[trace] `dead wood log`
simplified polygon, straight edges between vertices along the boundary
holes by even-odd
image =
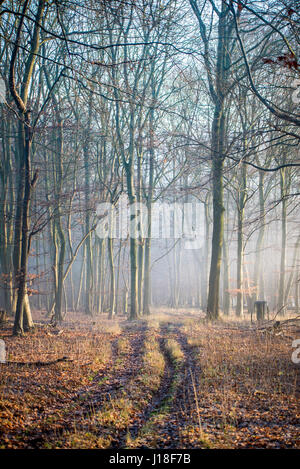
[[[42,367],[51,365],[62,362],[73,362],[73,360],[65,356],[65,357],[58,358],[58,359],[46,362],[39,361],[33,362],[12,362],[14,361],[2,363],[1,365],[8,366],[17,366],[24,367],[22,366],[38,367]]]

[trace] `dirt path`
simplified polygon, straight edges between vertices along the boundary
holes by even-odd
[[[70,418],[73,420],[74,433],[84,433],[88,434],[91,430],[94,434],[96,429],[91,427],[91,422],[96,414],[109,402],[116,397],[121,395],[128,382],[134,379],[140,367],[141,353],[145,336],[146,326],[139,326],[138,331],[133,327],[125,327],[123,332],[111,340],[111,356],[107,364],[94,377],[91,385],[80,389],[65,403],[64,416],[63,420],[59,417],[56,422],[57,429],[49,428],[43,428],[43,432],[40,436],[39,434],[27,432],[25,439],[29,448],[37,448],[44,447],[45,438],[50,446],[59,440],[59,445],[64,445],[69,433],[73,430],[70,426]],[[99,426],[96,433],[100,435],[103,429]],[[119,432],[116,428],[116,436]]]
[[[160,448],[192,448],[191,443],[187,441],[186,435],[186,431],[192,424],[197,426],[198,420],[196,412],[197,406],[197,392],[199,372],[200,367],[196,360],[192,348],[188,345],[186,336],[182,332],[177,326],[173,334],[180,346],[184,354],[184,361],[179,373],[179,382],[173,402],[167,419],[162,425],[160,429],[160,438],[158,444]],[[196,446],[199,447],[199,442]]]
[[[140,432],[150,419],[153,413],[159,410],[168,396],[174,377],[174,366],[169,356],[166,351],[165,344],[166,337],[161,329],[158,338],[160,351],[164,357],[165,363],[165,368],[158,391],[154,393],[150,401],[136,417],[134,422],[129,426],[127,430],[121,434],[119,440],[115,443],[114,447],[124,448],[128,448],[128,435],[132,441],[137,439]],[[143,445],[137,446],[141,449],[146,449],[148,446]]]
[[[76,336],[68,333],[57,339],[56,346],[61,345],[57,355],[72,354],[70,363],[57,363],[44,367],[22,367],[18,375],[13,374],[8,366],[6,384],[13,383],[11,399],[19,392],[13,404],[3,399],[0,409],[7,423],[2,445],[21,448],[46,448],[179,449],[229,447],[296,447],[299,430],[296,396],[298,376],[286,358],[289,351],[281,339],[273,339],[278,351],[276,356],[261,339],[237,334],[231,335],[220,327],[195,327],[176,316],[174,323],[167,318],[154,321],[141,321],[137,324],[123,324],[112,332],[101,332],[91,337],[88,333]],[[25,345],[35,351],[41,344],[49,354],[48,335],[41,330],[31,346],[29,341]],[[277,367],[268,388],[266,381],[273,367]],[[34,361],[40,352],[30,355]],[[269,360],[262,371],[265,361],[268,352]],[[77,346],[72,344],[77,336]],[[17,360],[23,361],[22,354]],[[24,386],[27,393],[24,398]]]
[[[181,332],[179,327],[173,327],[170,332],[168,325],[162,324],[160,327],[160,335],[159,340],[161,353],[163,354],[165,362],[165,369],[158,392],[153,397],[136,422],[128,429],[132,440],[131,444],[127,447],[133,447],[139,449],[145,449],[150,447],[161,448],[175,448],[182,447],[182,428],[185,428],[191,420],[191,415],[195,406],[195,374],[196,363],[191,349],[188,345],[185,335]],[[183,358],[181,362],[176,364],[170,355],[170,352],[167,347],[167,342],[171,339],[177,343],[183,353]],[[120,447],[126,447],[125,441]]]
[[[101,409],[104,403],[116,396],[121,389],[126,387],[126,385],[137,373],[140,366],[141,350],[142,349],[145,335],[146,327],[139,327],[138,332],[132,328],[125,329],[121,337],[116,338],[112,343],[112,355],[110,360],[105,369],[100,371],[94,378],[92,387],[89,387],[88,390],[78,394],[76,398],[80,398],[84,402],[85,412],[91,409],[95,411]],[[120,340],[129,341],[128,347],[120,351]]]

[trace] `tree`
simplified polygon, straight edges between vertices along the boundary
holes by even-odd
[[[232,39],[231,35],[233,27],[233,21],[225,1],[222,1],[221,10],[217,9],[214,2],[210,2],[211,8],[211,13],[214,23],[216,20],[217,38],[217,44],[214,56],[210,50],[211,32],[207,27],[203,19],[204,9],[202,5],[202,9],[196,0],[190,0],[190,3],[199,25],[199,29],[204,48],[203,57],[207,76],[209,91],[214,107],[214,112],[211,130],[212,189],[213,191],[213,225],[211,259],[209,278],[209,286],[207,308],[207,312],[208,318],[214,320],[218,318],[219,314],[219,305],[220,273],[222,252],[224,221],[223,180],[223,171],[225,151],[225,144],[226,136],[225,132],[226,126],[225,122],[226,100],[229,89],[229,76],[231,59],[229,53],[232,48]],[[216,58],[213,65],[211,58],[212,55]]]
[[[15,275],[17,279],[18,291],[14,329],[14,334],[23,334],[24,328],[28,329],[33,327],[29,305],[26,294],[26,286],[28,257],[30,246],[29,230],[30,206],[31,194],[37,180],[37,171],[32,179],[31,172],[31,150],[33,134],[31,110],[28,106],[28,91],[33,72],[37,52],[39,48],[40,30],[40,22],[43,16],[45,4],[44,0],[39,0],[37,11],[35,17],[35,25],[31,44],[31,48],[26,60],[20,95],[16,86],[15,75],[16,61],[20,46],[22,30],[24,25],[25,16],[29,6],[29,1],[25,0],[23,6],[16,33],[15,41],[10,60],[9,81],[9,89],[17,109],[19,120],[19,188],[18,192],[19,196],[15,228],[15,241],[14,259]]]

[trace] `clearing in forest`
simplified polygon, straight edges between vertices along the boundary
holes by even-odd
[[[155,448],[300,448],[299,401],[299,366],[291,361],[291,336],[274,334],[271,330],[254,328],[243,322],[235,323],[229,321],[213,325],[206,324],[198,313],[167,312],[154,315],[150,319],[130,322],[123,319],[107,320],[105,314],[91,319],[81,315],[70,314],[68,322],[58,331],[43,323],[41,317],[34,332],[23,338],[12,338],[10,324],[1,329],[1,336],[6,342],[9,363],[1,364],[0,391],[0,448],[132,448],[136,449]]]

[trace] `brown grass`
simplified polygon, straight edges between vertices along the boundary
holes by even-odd
[[[33,367],[0,366],[0,448],[105,448],[110,446],[114,435],[124,431],[137,421],[142,431],[136,441],[131,441],[129,433],[127,441],[129,447],[136,447],[143,439],[143,435],[152,435],[155,448],[155,419],[167,422],[170,406],[163,407],[145,422],[141,422],[143,411],[160,388],[166,365],[165,359],[159,347],[160,323],[166,332],[165,348],[171,359],[181,367],[185,367],[185,356],[182,351],[178,334],[178,328],[186,335],[189,351],[195,358],[195,367],[186,374],[193,384],[186,387],[192,392],[190,414],[186,416],[180,430],[182,445],[188,448],[198,447],[219,448],[300,448],[299,415],[299,366],[292,363],[292,337],[271,335],[248,330],[249,323],[229,318],[217,325],[207,325],[198,311],[191,311],[187,313],[158,310],[156,314],[142,323],[143,328],[147,325],[145,340],[139,340],[140,346],[137,360],[130,361],[133,367],[132,376],[102,408],[95,410],[91,407],[87,415],[82,413],[82,405],[87,406],[97,387],[95,378],[102,369],[102,381],[110,369],[123,370],[131,350],[132,337],[141,337],[142,332],[137,322],[130,327],[124,318],[108,321],[106,314],[93,319],[71,313],[61,335],[53,336],[48,326],[39,326],[33,333],[21,338],[12,338],[10,326],[0,331],[0,336],[6,343],[9,360],[18,362],[50,361],[67,355],[73,362],[63,362],[41,368]],[[38,319],[41,325],[45,319],[39,315]],[[117,357],[111,352],[116,349]]]
[[[189,335],[188,342],[197,355],[199,367],[195,377],[197,383],[196,390],[199,409],[195,409],[193,432],[190,437],[196,439],[195,431],[196,423],[200,419],[202,428],[208,436],[212,447],[266,447],[273,448],[298,446],[300,434],[296,423],[299,419],[299,408],[297,380],[299,368],[291,362],[292,347],[290,339],[241,330],[230,330],[230,324],[217,326],[196,326],[185,331]]]

